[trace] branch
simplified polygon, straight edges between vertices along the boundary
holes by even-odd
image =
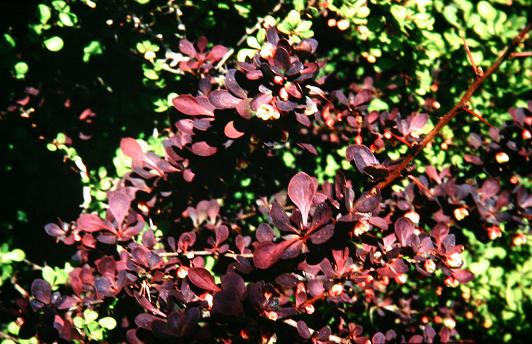
[[[532,27],[530,23],[513,39],[511,43],[504,51],[490,68],[480,76],[478,76],[474,83],[468,88],[460,100],[451,110],[441,117],[436,125],[421,142],[416,143],[412,152],[404,158],[404,160],[389,174],[385,180],[377,184],[371,191],[375,192],[379,189],[382,190],[391,184],[402,175],[403,171],[408,167],[415,157],[419,155],[428,144],[432,142],[439,132],[462,110],[467,107],[466,105],[475,92],[500,66],[510,55],[517,45],[525,38]]]
[[[515,52],[510,54],[510,58],[514,58],[527,57],[532,57],[532,52]]]

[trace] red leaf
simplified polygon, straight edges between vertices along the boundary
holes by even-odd
[[[215,62],[221,59],[227,53],[228,49],[227,47],[220,45],[215,45],[211,50],[207,56],[207,59],[211,61],[211,62]]]
[[[244,133],[237,130],[234,126],[234,121],[231,121],[227,123],[224,129],[224,133],[228,138],[233,139],[237,139],[243,136],[245,134]]]
[[[123,138],[120,143],[120,147],[123,153],[134,161],[134,164],[140,162],[144,159],[144,153],[140,145],[135,139],[131,138]]]
[[[312,204],[312,200],[316,192],[317,188],[317,182],[311,177],[307,174],[303,172],[300,172],[293,177],[292,177],[289,183],[288,188],[288,195],[292,201],[299,209],[301,213],[303,224],[306,227],[308,223],[308,215]]]
[[[182,53],[191,57],[195,57],[196,53],[197,54],[196,50],[191,42],[185,39],[182,39],[179,43],[179,49],[181,52]]]
[[[214,292],[221,290],[215,283],[213,277],[207,269],[201,268],[191,268],[188,272],[188,277],[193,284],[199,288],[209,291]]]
[[[359,172],[364,173],[364,169],[368,166],[379,164],[379,161],[375,157],[369,148],[363,145],[352,145],[347,148],[346,155],[346,159],[351,162],[354,162]]]
[[[94,232],[106,229],[113,231],[100,217],[94,214],[81,214],[77,221],[77,225],[80,230],[87,232]]]
[[[108,192],[109,205],[109,209],[116,221],[118,225],[122,224],[129,211],[131,200],[124,189],[120,189],[113,192]]]
[[[203,156],[205,157],[214,155],[217,151],[217,148],[211,146],[204,141],[200,141],[202,142],[197,142],[193,144],[191,148],[193,153],[199,156]]]
[[[233,96],[229,91],[225,90],[217,90],[210,93],[208,97],[209,101],[215,108],[220,109],[234,109],[241,99]]]
[[[185,94],[187,95],[180,95],[174,98],[172,101],[173,104],[176,109],[184,114],[193,116],[200,115],[210,116],[214,116],[214,112],[209,108],[206,105],[204,101],[201,101],[202,105],[196,98],[191,95]]]
[[[262,242],[258,244],[254,252],[253,262],[256,267],[260,269],[267,269],[279,260],[283,254],[286,249],[299,239],[294,238],[277,244],[270,242]]]
[[[407,246],[409,243],[409,239],[414,233],[415,227],[412,221],[405,217],[401,218],[399,218],[395,223],[395,233],[398,240],[401,244],[403,246]]]
[[[310,235],[310,239],[313,244],[318,245],[322,244],[328,241],[334,234],[334,224],[330,224],[318,230]]]
[[[453,270],[452,272],[452,276],[461,283],[465,284],[474,279],[474,274],[469,271],[465,270]]]

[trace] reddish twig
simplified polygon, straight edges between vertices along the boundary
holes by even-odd
[[[489,122],[480,115],[476,113],[472,110],[467,107],[464,107],[463,110],[464,111],[473,116],[477,118],[485,124],[489,126],[490,127],[494,127]]]
[[[532,57],[532,52],[515,52],[510,54],[510,58],[514,58],[527,57]]]
[[[475,80],[475,81],[466,91],[460,100],[451,110],[441,117],[435,126],[422,140],[387,177],[386,179],[375,186],[372,191],[375,193],[378,189],[383,189],[388,186],[401,176],[403,172],[410,164],[423,150],[428,144],[432,142],[437,135],[460,111],[466,107],[466,104],[475,92],[500,66],[510,55],[515,48],[526,36],[532,27],[530,23],[513,39],[511,43],[498,58],[492,66],[488,70]]]
[[[472,66],[473,71],[477,78],[482,76],[483,72],[481,68],[477,66],[475,62],[471,52],[466,41],[465,37],[462,37],[464,43],[464,47],[466,51],[468,58]]]

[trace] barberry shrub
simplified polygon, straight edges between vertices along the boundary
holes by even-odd
[[[467,295],[459,295],[460,286],[469,284],[476,276],[465,266],[463,228],[473,226],[482,230],[475,234],[489,241],[501,235],[502,227],[518,236],[528,224],[532,203],[529,187],[518,178],[528,174],[532,106],[510,109],[511,119],[500,128],[490,127],[488,134],[470,133],[460,168],[441,168],[443,164],[405,165],[406,158],[418,156],[429,143],[425,139],[440,133],[436,117],[429,128],[430,113],[415,110],[405,115],[397,108],[387,111],[368,106],[382,93],[368,76],[363,82],[344,85],[324,71],[327,62],[320,58],[318,42],[284,23],[275,26],[265,21],[261,29],[262,40],[241,62],[232,59],[233,48],[209,44],[206,38],[179,41],[179,51],[186,57],[177,67],[195,81],[189,91],[172,98],[174,110],[163,140],[149,147],[130,137],[122,138],[119,150],[131,161],[127,172],[106,195],[106,206],[98,211],[82,213],[75,221],[51,223],[44,228],[47,234],[72,249],[74,266],[69,270],[67,282],[59,288],[43,278],[32,281],[29,299],[19,301],[20,338],[35,337],[45,342],[103,340],[136,343],[171,342],[199,343],[214,342],[301,342],[324,343],[448,342],[462,339],[457,321],[473,310]],[[318,177],[311,170],[298,171],[297,161],[312,161],[304,166],[312,166],[328,152],[341,151],[343,164]],[[406,146],[406,155],[392,160],[387,152]],[[241,195],[251,184],[256,196]],[[511,159],[516,170],[504,168]],[[405,183],[390,184],[403,176]]]

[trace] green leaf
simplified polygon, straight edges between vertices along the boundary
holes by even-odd
[[[103,51],[101,44],[99,41],[91,41],[88,45],[84,47],[83,52],[84,52],[83,61],[85,62],[89,62],[91,57],[96,55],[100,55],[104,52]]]
[[[74,26],[77,22],[77,17],[75,14],[71,13],[61,12],[59,15],[59,19],[61,23],[65,26],[70,27]]]
[[[17,80],[18,79],[23,79],[28,71],[29,70],[29,66],[24,61],[20,61],[16,63],[14,67]]]
[[[51,17],[51,8],[48,6],[43,4],[39,4],[38,7],[39,20],[41,24],[46,24]]]
[[[90,309],[86,309],[85,311],[84,309],[83,315],[86,322],[86,323],[90,323],[94,321],[98,318],[98,313],[95,311]]]
[[[53,286],[55,283],[55,273],[54,269],[49,266],[44,266],[42,270],[42,275],[43,279]]]
[[[497,14],[496,10],[489,2],[485,1],[481,1],[477,3],[477,8],[479,15],[488,21],[490,21],[494,20]]]
[[[368,106],[368,110],[369,112],[374,111],[385,111],[389,110],[389,107],[387,103],[378,98],[374,98],[370,103]]]
[[[15,262],[19,262],[24,260],[25,258],[25,254],[23,250],[19,249],[15,249],[3,256],[3,259]]]
[[[84,324],[84,319],[78,316],[76,316],[73,320],[74,325],[78,328],[83,328]]]
[[[293,28],[297,27],[301,21],[300,15],[298,11],[294,10],[291,10],[288,14],[286,20],[289,25]]]
[[[53,37],[46,39],[44,42],[45,47],[49,50],[53,52],[57,52],[59,51],[63,48],[64,44],[64,43],[61,37],[57,36],[53,36]]]
[[[110,330],[114,329],[116,327],[117,323],[115,319],[111,317],[106,317],[99,319],[98,322],[103,328]]]

